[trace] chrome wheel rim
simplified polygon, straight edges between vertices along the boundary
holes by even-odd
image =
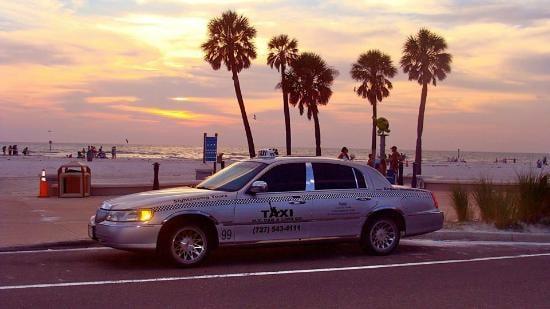
[[[370,238],[372,246],[378,250],[383,251],[388,249],[392,247],[396,240],[396,231],[393,225],[386,221],[378,221],[373,227],[370,234]]]
[[[206,251],[206,245],[207,245],[204,234],[197,230],[193,228],[184,228],[177,233],[173,239],[172,246],[172,250],[175,255],[183,262],[187,264],[191,264],[196,262],[200,260],[203,256]]]

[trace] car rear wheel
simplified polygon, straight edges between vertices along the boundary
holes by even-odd
[[[362,246],[370,253],[376,255],[388,255],[398,246],[400,238],[400,231],[395,221],[389,217],[378,217],[369,222],[362,236]]]
[[[165,258],[176,265],[184,267],[190,267],[200,264],[208,256],[210,249],[207,234],[203,228],[199,225],[190,224],[188,225],[171,227],[167,232],[163,238],[161,245],[161,250]]]

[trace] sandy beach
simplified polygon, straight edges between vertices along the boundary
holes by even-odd
[[[88,165],[92,172],[92,183],[145,183],[152,182],[153,176],[153,168],[152,164],[156,162],[160,163],[159,181],[173,182],[195,180],[195,169],[212,169],[212,163],[203,164],[201,160],[185,159],[154,159],[122,158],[117,160],[103,159],[95,159],[91,162],[79,161]],[[475,181],[481,178],[489,178],[496,182],[514,182],[518,174],[529,173],[549,172],[550,168],[546,166],[541,169],[530,163],[483,163],[479,162],[469,163],[424,162],[423,167],[423,177],[432,181],[452,181],[456,180],[467,181]],[[39,156],[0,156],[0,178],[26,178],[36,180],[41,170],[45,169],[48,174],[56,174],[59,167],[64,164],[77,160],[73,158],[66,158]],[[404,177],[412,176],[412,163],[404,167]]]

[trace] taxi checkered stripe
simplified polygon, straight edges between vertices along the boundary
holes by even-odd
[[[229,199],[202,201],[193,201],[163,204],[152,208],[153,211],[158,212],[169,211],[178,209],[212,207],[219,207],[235,205],[254,204],[260,203],[277,202],[291,201],[295,199],[290,195],[285,195],[283,196],[273,196],[258,198],[250,198],[233,200]],[[332,199],[342,198],[367,197],[395,197],[427,199],[432,199],[430,192],[418,191],[382,190],[376,190],[378,191],[360,192],[332,193],[322,193],[308,192],[301,195],[301,198],[305,200]]]

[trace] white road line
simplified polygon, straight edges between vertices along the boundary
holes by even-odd
[[[439,247],[461,247],[479,245],[518,246],[550,246],[550,243],[528,242],[498,241],[473,241],[451,240],[440,240],[418,239],[402,239],[400,243],[410,245],[421,245]],[[55,249],[28,250],[18,251],[12,251],[0,252],[0,255],[21,254],[44,253],[69,252],[76,251],[84,251],[107,250],[116,250],[108,247],[88,247],[86,248],[77,248]]]
[[[305,269],[292,270],[270,271],[243,273],[215,274],[207,275],[188,276],[178,277],[169,277],[142,279],[114,280],[55,283],[5,286],[0,286],[0,290],[28,289],[33,288],[67,287],[78,286],[102,285],[117,284],[143,283],[173,281],[196,280],[247,277],[285,275],[290,274],[315,273],[350,271],[388,268],[448,264],[464,263],[475,262],[526,258],[534,257],[550,256],[550,253],[542,253],[538,254],[530,254],[507,256],[501,256],[456,260],[446,260],[393,264],[371,265],[343,267],[329,268]]]
[[[38,253],[47,253],[64,252],[85,251],[107,250],[115,250],[115,249],[107,247],[87,247],[85,248],[78,248],[56,249],[50,249],[34,250],[12,251],[0,252],[0,255],[23,254]]]
[[[439,247],[461,247],[484,246],[546,246],[550,246],[550,243],[536,242],[530,242],[508,241],[485,241],[471,240],[473,241],[465,240],[441,240],[419,239],[402,239],[400,244],[411,245],[417,245]]]

